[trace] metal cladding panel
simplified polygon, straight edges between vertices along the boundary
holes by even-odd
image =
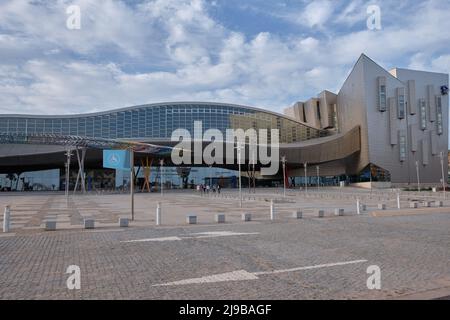
[[[387,105],[387,94],[386,81],[386,77],[382,76],[380,76],[377,78],[378,84],[378,99],[377,103],[378,107],[378,111],[382,112],[386,111]]]
[[[440,135],[443,133],[443,121],[442,102],[442,97],[438,95],[435,97],[436,111],[436,126],[437,134]]]
[[[390,118],[389,116],[390,136],[390,145],[394,145],[398,144],[398,136],[397,119],[396,102],[394,98],[390,98],[388,99],[389,103],[389,112]]]
[[[423,139],[422,142],[422,161],[423,165],[428,165],[429,163],[429,148],[428,139]]]
[[[427,126],[427,113],[426,102],[424,99],[420,99],[419,101],[420,125],[421,130],[426,130]]]
[[[411,143],[411,150],[412,152],[416,152],[418,148],[418,145],[417,134],[415,126],[412,124],[410,125],[409,126],[410,137]]]
[[[435,131],[431,131],[429,132],[430,136],[431,152],[431,153],[433,156],[438,154],[438,149],[437,136]]]
[[[406,145],[407,145],[406,138],[406,134],[404,130],[400,130],[398,131],[399,147],[399,161],[402,162],[406,161],[407,148]]]
[[[431,122],[435,122],[436,120],[436,110],[434,90],[434,86],[432,85],[428,85],[427,88],[427,97],[429,112],[429,121]]]
[[[408,80],[408,104],[409,114],[413,115],[417,113],[417,108],[416,93],[416,89],[415,80]]]
[[[404,119],[406,116],[406,99],[405,88],[397,88],[397,115],[399,119]]]

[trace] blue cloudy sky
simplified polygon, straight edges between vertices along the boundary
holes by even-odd
[[[236,103],[279,111],[295,102],[314,96],[324,89],[337,91],[360,54],[365,53],[386,68],[399,67],[450,72],[450,0],[351,1],[255,0],[0,0],[0,113],[64,114],[95,111],[153,102],[198,100]],[[81,7],[81,30],[66,29],[66,8],[73,3]],[[374,4],[380,5],[382,30],[374,31],[367,28],[367,7]]]

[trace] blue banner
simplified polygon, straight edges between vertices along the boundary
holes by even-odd
[[[103,167],[105,168],[109,168],[121,170],[130,170],[130,152],[127,150],[103,150]]]

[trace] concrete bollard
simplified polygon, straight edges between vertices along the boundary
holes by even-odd
[[[186,223],[189,224],[197,224],[197,216],[195,215],[187,215],[186,218]]]
[[[316,212],[319,218],[323,218],[325,215],[325,214],[324,210],[317,210]]]
[[[127,218],[119,218],[119,227],[128,227],[129,225],[129,219]]]
[[[215,222],[220,223],[225,223],[225,214],[216,214],[215,217]]]
[[[416,202],[410,202],[409,205],[410,208],[418,208],[418,203]]]
[[[292,215],[293,218],[296,219],[302,219],[303,215],[302,216],[302,211],[296,210],[295,210]]]
[[[272,220],[272,222],[275,218],[275,209],[273,200],[271,200],[270,205],[270,220]]]
[[[46,220],[45,225],[45,231],[55,231],[56,229],[56,220]]]
[[[251,221],[251,214],[249,213],[243,213],[242,216],[242,221],[249,222],[247,221]]]
[[[95,220],[92,218],[85,218],[84,221],[84,228],[87,229],[94,229],[95,227]]]
[[[3,225],[3,232],[6,233],[10,231],[10,207],[11,206],[7,205],[4,210]]]
[[[156,214],[156,224],[157,226],[161,225],[161,218],[162,210],[161,203],[159,202],[157,203]]]
[[[381,210],[386,210],[386,204],[378,204],[378,209]]]
[[[335,216],[344,216],[344,209],[340,208],[335,208],[334,211]]]
[[[401,209],[400,196],[399,192],[398,194],[397,192],[397,208],[400,209]]]
[[[358,198],[356,204],[357,210],[357,214],[360,215],[361,213],[361,206],[360,201]]]
[[[444,206],[443,201],[436,201],[435,204],[436,207],[443,207]]]

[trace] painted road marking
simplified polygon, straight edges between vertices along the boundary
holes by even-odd
[[[255,235],[259,234],[258,232],[248,233],[244,233],[228,231],[219,231],[215,232],[205,232],[195,233],[189,234],[195,236],[195,238],[200,238],[219,237],[230,236],[249,235]]]
[[[152,286],[164,286],[183,285],[194,284],[209,283],[213,283],[231,281],[255,280],[259,279],[257,276],[244,270],[240,270],[231,272],[202,277],[188,279],[162,284],[157,284]]]
[[[174,236],[175,237],[170,237],[152,238],[143,239],[124,241],[120,241],[123,242],[127,243],[138,242],[154,242],[171,241],[178,241],[182,240],[182,238]]]
[[[133,240],[121,241],[125,243],[142,242],[152,242],[173,241],[177,241],[189,239],[211,238],[218,237],[236,236],[247,235],[255,235],[260,234],[256,232],[252,233],[244,233],[228,231],[219,231],[215,232],[208,232],[192,233],[187,235],[181,236],[164,237],[156,238],[150,238]]]
[[[160,284],[152,285],[155,286],[166,286],[183,285],[194,284],[213,283],[231,281],[235,281],[256,280],[260,278],[257,276],[265,275],[282,273],[324,268],[367,262],[369,260],[355,260],[351,261],[341,262],[334,263],[324,264],[287,269],[283,269],[263,272],[248,272],[245,270],[241,270],[230,272],[195,278],[186,279],[177,281]]]
[[[263,272],[256,272],[253,274],[257,275],[276,274],[280,273],[293,272],[298,271],[315,269],[322,268],[338,266],[352,264],[367,262],[367,260],[356,260],[352,261],[342,262],[325,264],[310,266],[302,267],[287,269],[276,270]]]

